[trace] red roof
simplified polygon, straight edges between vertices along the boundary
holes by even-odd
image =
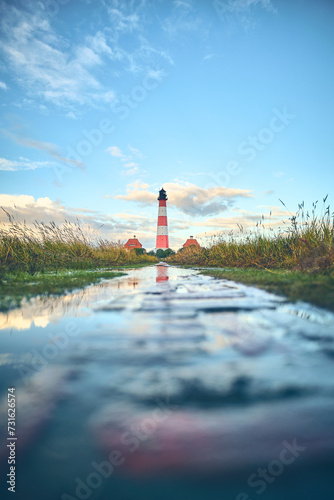
[[[132,238],[127,241],[124,246],[128,249],[138,248],[142,248],[142,244],[139,242],[137,238]]]
[[[183,247],[187,247],[193,245],[200,247],[200,246],[196,239],[195,239],[191,237],[192,238],[187,239],[187,240],[183,246]]]

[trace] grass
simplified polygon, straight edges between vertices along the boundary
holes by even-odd
[[[91,240],[84,232],[79,224],[74,224],[66,221],[61,227],[52,222],[48,224],[36,221],[33,228],[28,227],[22,223],[15,221],[11,215],[6,212],[10,223],[0,228],[0,283],[5,273],[12,272],[24,271],[33,276],[38,272],[57,271],[69,269],[75,270],[91,269],[140,264],[151,264],[157,262],[156,257],[147,255],[139,255],[134,251],[127,251],[121,243],[101,239]]]
[[[273,235],[267,232],[258,230],[249,234],[241,235],[237,238],[232,234],[226,238],[221,236],[208,248],[190,247],[183,249],[176,254],[167,258],[168,262],[183,265],[193,265],[264,269],[272,270],[279,269],[332,273],[334,269],[334,216],[330,212],[330,207],[325,208],[320,216],[315,215],[317,202],[314,202],[311,214],[304,210],[304,203],[300,204],[298,212],[290,217],[290,225],[285,230]],[[326,203],[327,195],[322,202]]]

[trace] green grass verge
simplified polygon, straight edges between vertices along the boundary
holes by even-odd
[[[37,273],[33,276],[26,272],[8,273],[3,276],[0,285],[0,311],[5,311],[19,306],[24,298],[28,299],[37,295],[47,295],[51,294],[60,295],[78,289],[82,288],[88,285],[97,283],[102,279],[108,279],[127,274],[122,271],[125,267],[116,269],[84,270],[80,270],[52,271],[44,273]],[[141,264],[134,266],[127,266],[125,268],[136,267],[143,267]]]
[[[204,269],[200,272],[214,277],[228,279],[248,285],[254,285],[274,293],[285,296],[292,301],[302,300],[327,309],[334,311],[334,274],[312,273],[283,270],[277,270],[271,271],[248,268],[218,268],[216,269]]]

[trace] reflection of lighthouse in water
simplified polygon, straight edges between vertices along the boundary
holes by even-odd
[[[167,213],[167,208],[166,203],[168,198],[167,197],[166,192],[163,188],[159,191],[159,195],[158,199],[159,203],[158,218],[157,229],[156,246],[156,250],[161,249],[165,250],[169,248],[168,234]]]
[[[157,266],[157,274],[156,281],[157,283],[164,282],[169,280],[168,271],[168,267],[162,266]]]

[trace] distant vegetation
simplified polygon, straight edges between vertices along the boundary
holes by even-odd
[[[15,221],[11,215],[6,212],[10,223],[0,228],[0,278],[6,272],[27,271],[31,276],[38,272],[54,271],[70,269],[91,269],[129,265],[156,263],[158,259],[153,255],[148,255],[143,252],[128,251],[122,244],[100,239],[93,241],[85,234],[80,224],[67,222],[60,227],[53,223],[47,224],[36,221],[33,228],[29,228],[25,224]]]
[[[176,254],[171,249],[145,253],[144,249],[127,251],[122,244],[102,239],[93,240],[85,234],[79,223],[65,222],[61,227],[52,222],[48,224],[36,221],[32,229],[23,223],[18,222],[7,212],[9,223],[0,227],[0,280],[2,272],[25,271],[32,275],[38,272],[54,271],[70,269],[93,269],[118,266],[156,263],[158,259],[167,259],[167,262],[182,265],[268,269],[280,269],[301,271],[330,272],[334,271],[334,218],[330,211],[330,206],[325,207],[326,195],[321,215],[317,215],[317,202],[313,203],[311,213],[305,210],[304,203],[300,204],[298,212],[290,217],[290,225],[283,230],[271,233],[259,222],[257,230],[252,233],[244,234],[241,227],[240,235],[219,236],[208,248],[193,246],[180,249]]]
[[[156,255],[158,258],[159,259],[164,259],[170,256],[175,255],[175,253],[172,249],[168,248],[170,249],[162,250],[164,249],[159,249],[156,251]]]
[[[260,222],[253,233],[245,234],[240,227],[240,235],[219,236],[208,248],[193,246],[180,249],[177,253],[170,249],[147,252],[143,249],[126,250],[122,244],[101,239],[93,240],[85,234],[80,225],[67,222],[61,226],[36,221],[32,229],[14,219],[6,212],[10,223],[0,227],[0,311],[18,306],[23,298],[45,293],[63,293],[104,279],[119,276],[126,266],[138,267],[156,263],[161,259],[182,266],[198,266],[215,268],[204,272],[214,276],[256,285],[287,296],[294,300],[305,300],[334,310],[334,218],[329,206],[323,208],[321,215],[316,215],[318,204],[314,202],[311,213],[306,212],[302,203],[297,213],[291,216],[289,226],[284,230],[270,231]]]
[[[304,203],[300,204],[298,212],[290,217],[290,225],[283,231],[281,230],[275,234],[266,234],[260,227],[252,234],[243,235],[242,228],[240,236],[219,237],[209,248],[202,248],[191,246],[183,249],[167,259],[168,262],[180,265],[188,265],[266,269],[279,269],[318,272],[334,272],[334,219],[329,206],[323,208],[321,216],[316,216],[318,202],[314,202],[311,213],[305,210]],[[324,205],[327,200],[327,196],[323,199]]]

